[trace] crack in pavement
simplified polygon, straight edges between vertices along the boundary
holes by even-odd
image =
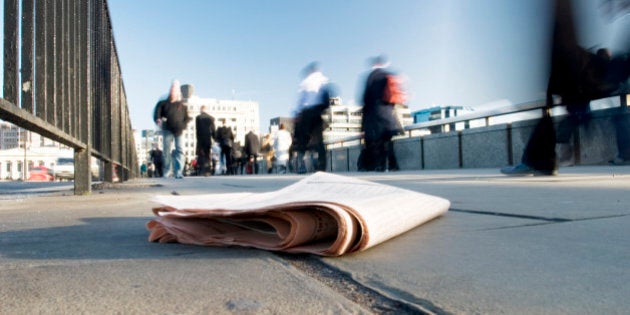
[[[517,218],[544,221],[551,223],[560,223],[569,222],[584,221],[604,219],[615,218],[621,217],[630,216],[630,214],[616,214],[574,219],[547,217],[530,215],[526,215],[507,213],[492,211],[471,210],[463,209],[452,208],[448,211],[456,212],[474,214],[488,215],[495,216]]]
[[[538,220],[557,223],[564,222],[568,222],[573,221],[572,219],[558,218],[551,218],[539,216],[514,214],[490,211],[471,210],[461,209],[456,209],[452,208],[448,211],[457,212],[475,214],[488,215],[524,219]]]
[[[320,259],[311,255],[305,254],[294,254],[276,253],[276,255],[285,260],[292,266],[312,278],[327,286],[351,301],[358,304],[376,314],[451,314],[439,308],[429,301],[414,297],[415,304],[390,298],[382,294],[355,280],[347,273],[327,264]]]

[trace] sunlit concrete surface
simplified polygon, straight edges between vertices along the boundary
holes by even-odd
[[[145,225],[152,217],[152,196],[156,194],[187,194],[270,191],[281,188],[304,177],[296,175],[269,175],[194,177],[183,179],[141,179],[111,186],[96,187],[89,196],[74,196],[69,186],[34,188],[25,183],[15,186],[7,182],[0,182],[0,314],[50,313],[277,314],[310,314],[383,313],[400,307],[401,313],[424,312],[470,314],[626,314],[630,306],[630,273],[627,266],[630,255],[630,166],[561,167],[558,177],[504,177],[495,169],[480,169],[343,174],[448,198],[452,208],[443,216],[367,251],[336,258],[298,256],[302,263],[321,270],[322,276],[329,272],[354,282],[358,288],[340,287],[297,265],[286,256],[256,249],[199,247],[186,245],[148,243]],[[380,308],[363,303],[360,295],[369,292],[401,304]],[[358,291],[353,299],[348,291]]]

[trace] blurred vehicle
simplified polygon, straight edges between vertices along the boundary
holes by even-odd
[[[74,180],[74,159],[69,157],[59,157],[54,167],[54,175],[55,179],[60,180]]]
[[[114,167],[113,169],[112,180],[114,182],[120,182],[120,178],[118,174],[119,170],[118,172],[118,167]]]
[[[44,166],[36,166],[38,167],[33,167],[29,172],[28,182],[29,181],[54,181],[54,177],[53,172],[52,170]]]
[[[59,157],[53,171],[55,179],[60,180],[74,180],[74,159],[71,157]],[[93,180],[99,178],[99,168],[98,163],[96,159],[92,158],[91,168],[90,166]]]

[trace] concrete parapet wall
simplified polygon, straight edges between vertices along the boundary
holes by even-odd
[[[617,153],[616,131],[614,121],[615,117],[611,116],[596,116],[588,125],[579,127],[578,136],[580,145],[579,156],[579,164],[586,165],[603,164],[615,157]]]
[[[511,143],[510,147],[512,151],[512,156],[509,160],[512,162],[507,164],[515,165],[520,163],[524,151],[528,141],[535,127],[539,120],[529,120],[523,121],[516,122],[510,125],[508,129],[512,132],[508,138]]]
[[[354,172],[358,171],[358,167],[357,163],[361,151],[360,147],[356,146],[354,147],[350,147],[348,151],[348,156],[350,157],[349,170],[349,171]]]
[[[397,158],[398,166],[401,170],[415,170],[422,169],[423,162],[422,159],[422,139],[418,137],[411,138],[400,139],[394,142],[394,151]]]
[[[400,138],[394,141],[394,149],[400,170],[441,169],[474,168],[499,168],[510,164],[514,165],[520,163],[524,149],[539,120],[528,120],[511,123],[439,134],[434,134],[421,137]],[[621,117],[617,116],[618,107],[594,112],[592,120],[588,124],[579,127],[571,142],[574,146],[576,164],[583,165],[605,164],[617,154],[616,132],[615,123],[617,119],[630,119],[630,113]],[[329,154],[330,169],[335,172],[357,171],[357,162],[360,151],[360,146],[333,149]],[[563,117],[554,117],[555,127]]]
[[[359,146],[355,146],[351,147],[337,148],[328,152],[328,169],[334,172],[354,172],[358,171],[357,163],[361,150]]]
[[[347,147],[331,150],[328,155],[330,159],[329,164],[332,172],[345,172],[349,171],[348,164],[353,160],[349,158],[348,152],[350,148]]]
[[[509,134],[507,125],[498,125],[484,128],[479,128],[464,130],[461,133],[461,141],[462,163],[462,168],[480,168],[495,167],[498,165],[504,165],[509,164],[508,136]]]
[[[427,169],[452,169],[460,167],[459,154],[459,136],[457,132],[448,132],[450,133],[428,135],[424,137],[423,146],[424,168]]]

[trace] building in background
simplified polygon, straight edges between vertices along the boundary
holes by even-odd
[[[29,131],[6,122],[0,122],[0,180],[22,180],[28,177],[28,173],[31,168],[38,166],[44,166],[48,168],[53,169],[58,158],[62,156],[72,156],[73,151],[67,147],[33,132]],[[24,165],[28,166],[25,169]]]
[[[7,122],[0,121],[0,150],[5,150],[17,148],[23,148],[54,147],[63,149],[67,149],[67,147],[33,132],[27,130]]]
[[[215,120],[215,126],[218,128],[224,121],[228,127],[232,128],[236,142],[240,142],[243,146],[245,136],[250,130],[260,136],[259,125],[259,104],[254,101],[230,100],[221,100],[192,96],[184,101],[188,107],[189,115],[192,119],[184,133],[184,153],[188,162],[196,158],[196,154],[195,150],[196,144],[196,133],[194,120],[196,116],[200,114],[200,110],[201,106],[206,106],[207,111]]]
[[[361,133],[362,107],[357,105],[344,105],[341,98],[337,97],[331,99],[331,104],[328,110],[324,113],[323,118],[327,127],[324,132],[324,142],[332,142],[341,139],[354,136],[359,136]],[[411,117],[411,113],[408,107],[404,105],[396,105],[396,109],[395,112],[402,127],[413,124],[413,118]]]
[[[450,118],[462,115],[473,111],[471,107],[457,106],[449,105],[451,106],[436,106],[416,111],[411,114],[413,118],[413,123],[419,123]],[[459,130],[467,128],[464,123],[459,123],[454,126],[443,126],[448,130],[442,130],[442,126],[438,126],[429,128],[430,133],[434,133],[447,132],[451,130]]]
[[[133,130],[135,143],[136,148],[137,160],[140,165],[149,161],[149,152],[153,147],[154,144],[161,143],[161,136],[159,132],[155,130]]]
[[[20,180],[25,179],[28,175],[28,170],[35,166],[44,166],[52,168],[59,154],[63,149],[62,146],[54,142],[39,135],[7,122],[0,122],[0,180]],[[27,165],[26,170],[24,165]]]
[[[323,136],[325,143],[353,136],[359,136],[361,133],[362,107],[355,105],[343,105],[341,98],[331,99],[331,105],[328,110],[324,113],[323,118],[325,124],[325,128]]]
[[[20,146],[21,139],[25,136],[22,128],[20,128],[12,124],[4,122],[0,122],[0,150],[6,150],[16,148]]]

